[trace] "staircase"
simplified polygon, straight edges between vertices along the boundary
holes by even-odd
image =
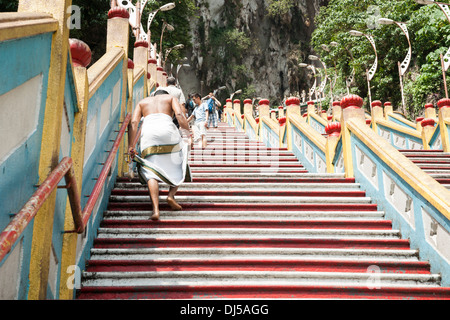
[[[450,153],[444,153],[443,150],[398,150],[402,153],[414,163],[424,171],[426,172],[445,187],[450,190]]]
[[[77,293],[78,299],[218,299],[249,298],[289,299],[293,298],[396,299],[450,299],[450,289],[440,287],[440,275],[430,273],[430,264],[418,260],[418,254],[391,224],[352,179],[347,179],[341,174],[309,174],[287,149],[271,149],[256,141],[251,141],[243,134],[221,122],[217,131],[208,131],[208,145],[206,149],[193,148],[190,160],[194,181],[181,186],[176,198],[183,207],[183,211],[170,211],[165,201],[168,188],[161,185],[161,221],[149,220],[151,206],[147,189],[136,180],[118,179],[83,276],[81,289]]]

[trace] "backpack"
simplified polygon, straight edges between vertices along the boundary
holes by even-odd
[[[187,104],[187,107],[188,117],[191,115],[195,107],[195,106],[192,100],[190,99],[189,99],[186,104]]]
[[[208,101],[208,111],[210,115],[212,113],[214,109],[215,103],[213,98],[210,98]]]

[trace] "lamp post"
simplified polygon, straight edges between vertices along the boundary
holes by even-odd
[[[353,36],[358,36],[356,37],[364,36],[368,39],[372,46],[375,53],[375,59],[374,63],[370,69],[367,71],[366,69],[366,73],[368,85],[369,103],[371,109],[371,106],[372,100],[371,95],[370,82],[373,78],[377,69],[378,62],[378,58],[376,48],[375,42],[372,36],[355,30],[352,30],[348,33]]]
[[[181,64],[183,65],[178,65],[177,68],[177,75],[176,80],[177,78],[177,83],[178,87],[180,87],[178,79],[178,75],[179,71],[182,67],[190,67],[190,65],[188,64]]]
[[[401,90],[402,102],[403,111],[405,111],[406,107],[404,95],[403,81],[403,77],[410,64],[412,53],[412,49],[410,40],[408,30],[405,23],[401,22],[398,22],[391,19],[383,18],[381,18],[378,20],[380,24],[388,25],[395,24],[402,30],[406,37],[408,42],[409,48],[407,53],[402,63],[398,62],[398,66],[400,83]]]
[[[166,22],[167,21],[163,20],[163,25],[161,33],[160,42],[159,59],[159,64],[160,66],[163,58],[162,45],[162,43],[163,37],[165,29],[167,28],[167,30],[172,31],[174,30],[174,27]]]
[[[240,89],[231,94],[230,99],[231,100],[233,100],[233,97],[234,95],[242,93],[242,90]]]
[[[313,72],[314,80],[313,86],[310,88],[309,93],[309,99],[312,100],[312,95],[315,94],[316,96],[316,101],[317,99],[316,86],[317,82],[316,75],[316,70],[314,66],[306,64],[307,63],[299,63],[299,65],[300,67],[309,69]]]
[[[110,6],[117,5],[128,10],[130,16],[129,19],[129,23],[134,31],[132,32],[135,36],[137,41],[141,39],[149,42],[149,52],[151,49],[151,38],[150,25],[153,19],[157,12],[162,11],[167,11],[175,8],[175,3],[168,3],[155,10],[152,11],[149,15],[147,26],[147,33],[145,33],[141,23],[141,19],[143,10],[148,1],[148,0],[136,0],[136,6],[132,4],[131,0],[112,0]]]
[[[330,87],[331,103],[332,103],[334,99],[333,96],[333,89],[336,83],[338,77],[337,74],[336,63],[334,59],[333,58],[334,70],[334,77],[332,81],[330,78]],[[329,46],[325,44],[322,44],[321,46],[323,50],[329,53],[331,52],[331,50]],[[336,42],[330,42],[330,45],[333,46],[338,46],[338,43]]]
[[[450,48],[449,48],[444,56],[440,54],[441,65],[443,77],[445,93],[447,100],[448,98],[448,92],[446,80],[446,72],[448,69],[450,65]],[[437,4],[439,7],[444,13],[448,21],[450,22],[450,7],[449,9],[450,4],[449,4],[438,2],[431,0],[415,0],[416,3],[425,5],[432,4]]]
[[[309,55],[308,58],[313,61],[318,61],[322,64],[324,71],[325,74],[324,79],[321,80],[321,84],[318,90],[320,94],[321,98],[319,105],[320,108],[319,112],[321,112],[322,108],[322,99],[326,98],[325,97],[324,90],[328,78],[326,65],[320,60],[320,58],[314,55]]]
[[[165,68],[165,66],[168,56],[171,52],[172,50],[183,49],[184,47],[184,45],[183,44],[180,44],[176,45],[168,49],[166,49],[164,62],[163,64],[163,68]]]

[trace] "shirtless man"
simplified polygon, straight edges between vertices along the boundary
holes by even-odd
[[[170,187],[167,201],[170,207],[174,210],[181,210],[182,208],[175,200],[175,195],[179,186],[184,180],[184,176],[180,178],[181,164],[177,162],[171,163],[170,153],[182,153],[176,147],[182,146],[183,142],[178,130],[171,120],[174,114],[181,128],[190,131],[188,123],[186,118],[177,99],[168,94],[166,91],[160,90],[152,97],[145,98],[137,104],[133,113],[128,129],[128,143],[129,147],[128,152],[133,159],[136,154],[133,143],[136,137],[139,124],[143,116],[141,143],[142,158],[146,158],[145,149],[154,150],[148,153],[149,165],[151,169],[145,172],[151,176],[146,178],[153,209],[152,220],[159,220],[159,191],[158,180],[168,183]],[[143,145],[148,137],[155,145]],[[160,146],[169,147],[174,147],[171,150],[160,150]],[[167,164],[166,171],[158,169],[158,166],[163,167]],[[173,179],[174,174],[179,176]],[[166,140],[170,140],[169,144]]]

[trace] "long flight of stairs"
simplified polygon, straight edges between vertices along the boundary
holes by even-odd
[[[353,179],[349,179],[340,174],[309,174],[290,151],[282,148],[271,149],[256,141],[251,141],[241,133],[221,122],[217,131],[208,131],[208,147],[203,150],[196,147],[191,151],[190,162],[194,180],[181,186],[176,197],[184,211],[170,211],[165,201],[167,186],[161,186],[161,221],[149,221],[151,205],[147,189],[135,179],[118,178],[82,279],[82,285],[77,294],[78,299],[218,299],[249,298],[289,299],[293,298],[396,299],[414,298],[421,299],[450,298],[450,289],[440,287],[440,275],[430,273],[430,265],[418,259],[418,251],[411,249],[407,239],[402,239],[398,230],[394,230],[391,223]]]
[[[450,190],[450,153],[446,153],[441,150],[406,150],[400,150],[401,154],[402,153],[420,168],[427,173],[437,181],[441,183],[445,187]]]

